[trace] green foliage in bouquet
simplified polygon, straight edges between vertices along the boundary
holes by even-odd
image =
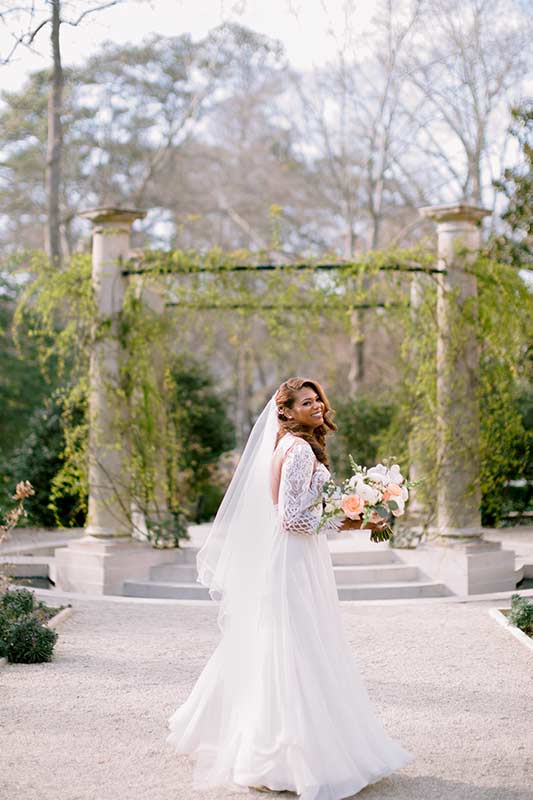
[[[511,623],[523,631],[529,636],[533,636],[533,603],[530,603],[527,598],[517,593],[511,595],[511,608],[508,619]]]
[[[332,478],[323,485],[322,497],[318,502],[323,502],[323,513],[318,527],[319,531],[327,522],[344,516],[344,501],[352,498],[358,505],[353,509],[361,523],[359,530],[365,530],[376,513],[386,524],[382,527],[371,530],[370,540],[374,542],[389,541],[393,534],[392,525],[397,510],[402,514],[408,495],[408,490],[421,484],[423,480],[411,481],[405,480],[391,456],[378,465],[369,468],[357,464],[350,453],[348,458],[352,474],[339,485]],[[385,496],[388,486],[396,485],[396,500],[393,495]],[[347,511],[346,516],[351,517]]]

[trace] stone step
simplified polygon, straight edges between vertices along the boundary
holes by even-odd
[[[404,581],[415,580],[419,577],[419,569],[415,566],[407,565],[400,562],[392,563],[370,563],[342,565],[333,567],[337,584],[355,583],[367,583],[388,582],[396,580]],[[170,563],[152,567],[150,573],[150,579],[157,582],[188,583],[195,582],[197,575],[196,565],[191,563],[179,564]]]
[[[124,581],[122,592],[123,596],[153,598],[167,598],[180,599],[203,600],[210,601],[210,596],[207,588],[198,583],[179,583],[152,581]]]
[[[416,581],[419,577],[419,571],[418,567],[400,563],[395,563],[389,564],[385,563],[376,565],[335,566],[333,569],[337,585],[353,584],[358,585],[362,583],[389,583],[395,581]]]
[[[449,596],[451,593],[444,584],[428,581],[409,581],[407,582],[399,582],[338,586],[338,592],[339,600],[371,600],[394,599]]]
[[[333,566],[347,566],[385,564],[402,563],[397,554],[390,548],[389,549],[363,550],[353,550],[339,551],[331,550],[331,557]]]
[[[367,564],[382,564],[403,563],[400,557],[394,550],[388,546],[384,548],[379,544],[375,544],[365,549],[337,549],[339,543],[334,543],[330,548],[332,563],[334,566]],[[200,548],[189,546],[185,546],[175,550],[175,564],[196,564],[196,557]]]
[[[197,572],[197,568],[195,563],[186,563],[172,564],[157,565],[151,568],[150,573],[150,579],[157,582],[192,583],[196,582]]]
[[[22,556],[6,556],[0,557],[0,571],[12,577],[49,577],[54,560],[53,557],[39,556]]]
[[[175,564],[192,564],[196,565],[196,556],[198,552],[199,548],[193,547],[186,546],[179,548],[175,549]]]
[[[443,584],[424,581],[413,581],[399,582],[338,586],[338,592],[339,600],[371,600],[445,596],[451,594]],[[210,601],[208,589],[197,583],[179,583],[148,581],[125,581],[123,585],[123,595],[136,597],[205,600]]]

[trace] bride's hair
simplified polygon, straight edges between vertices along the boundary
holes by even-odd
[[[337,427],[330,417],[334,412],[320,383],[318,381],[295,377],[283,382],[278,389],[275,398],[278,414],[278,421],[279,427],[276,441],[276,445],[284,434],[288,432],[300,437],[309,443],[317,459],[327,467],[329,466],[326,448],[326,436],[329,432],[337,430]],[[301,426],[293,420],[288,419],[283,412],[283,408],[291,408],[300,390],[305,387],[309,387],[316,392],[324,406],[323,415],[323,423],[314,429],[312,433],[302,430]]]

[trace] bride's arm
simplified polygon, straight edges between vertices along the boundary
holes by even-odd
[[[315,463],[315,456],[310,446],[305,442],[301,444],[295,444],[289,451],[282,466],[279,497],[279,510],[281,524],[284,530],[294,533],[307,534],[315,534],[320,517],[309,508],[310,489]]]

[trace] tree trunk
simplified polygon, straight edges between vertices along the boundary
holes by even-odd
[[[350,361],[348,373],[348,383],[350,395],[353,397],[361,388],[364,377],[365,357],[365,345],[363,329],[363,311],[359,309],[355,309],[351,312],[350,319],[351,326],[350,335]],[[348,231],[346,253],[348,259],[353,258],[355,247],[355,233],[353,229],[353,224],[350,224]]]
[[[46,248],[49,256],[54,263],[60,266],[61,262],[60,207],[62,139],[61,122],[63,83],[63,71],[61,62],[60,39],[60,24],[61,0],[51,0],[52,10],[52,18],[51,41],[53,62],[48,100],[48,130],[46,172],[45,183],[47,202]]]

